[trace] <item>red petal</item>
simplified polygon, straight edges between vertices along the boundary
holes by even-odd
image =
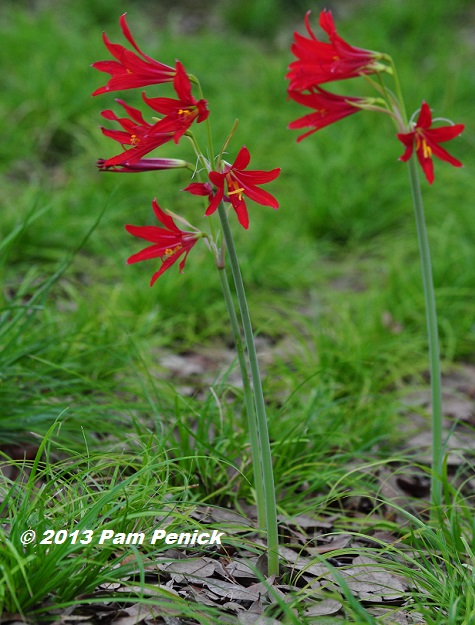
[[[279,208],[279,204],[275,197],[266,191],[258,188],[254,186],[243,185],[245,195],[260,205],[269,206],[275,209]]]
[[[270,182],[274,180],[279,176],[281,170],[280,168],[276,168],[269,171],[256,170],[242,171],[236,172],[235,176],[238,180],[242,181],[246,184],[252,185],[259,184],[264,184]]]
[[[157,217],[158,221],[162,223],[165,227],[174,232],[181,235],[182,231],[176,226],[171,216],[164,212],[159,206],[155,198],[152,202],[152,207],[156,217]]]
[[[123,145],[130,145],[130,133],[124,131],[112,130],[102,127],[101,126],[101,130],[104,135],[117,141]]]
[[[331,40],[336,31],[331,11],[324,9],[321,13],[319,19],[319,23],[322,28]],[[307,29],[310,34],[311,32],[307,23]],[[309,14],[307,12],[306,19]]]
[[[191,94],[191,83],[185,70],[182,64],[178,61],[176,61],[176,73],[173,81],[175,90],[180,100],[185,103],[194,105],[195,101]]]
[[[120,25],[123,33],[125,37],[129,42],[137,51],[140,55],[147,58],[146,56],[140,49],[137,45],[132,35],[126,22],[126,12],[120,18]]]
[[[431,126],[432,122],[432,114],[430,108],[425,101],[423,102],[421,108],[421,109],[416,125],[417,128],[427,128],[427,129]]]
[[[205,213],[206,216],[208,216],[215,212],[223,198],[224,194],[224,187],[219,187],[216,194],[214,197],[211,201]]]
[[[397,134],[397,138],[407,147],[413,146],[415,139],[415,132],[412,132],[408,133],[399,133]]]
[[[209,196],[212,192],[211,186],[207,183],[190,183],[184,190],[194,195],[199,196]]]
[[[461,167],[464,165],[460,161],[451,155],[443,148],[436,144],[434,144],[429,140],[426,139],[428,144],[431,149],[434,156],[457,167]]]
[[[224,186],[224,182],[226,174],[220,173],[215,171],[211,171],[209,174],[209,179],[215,186],[219,188],[219,187],[223,188]]]
[[[414,145],[412,144],[408,146],[407,147],[405,151],[402,156],[399,157],[399,160],[404,162],[408,161],[411,157],[413,153]]]
[[[158,272],[153,275],[150,284],[151,287],[159,277],[168,269],[172,266],[185,251],[185,250],[181,249],[179,253],[176,253],[164,260],[162,265]]]
[[[183,108],[180,101],[172,98],[161,97],[157,98],[148,98],[145,93],[142,95],[143,99],[148,106],[163,115],[167,115],[178,112],[179,108]]]
[[[110,41],[105,33],[103,33],[102,37],[105,45],[108,50],[119,62],[125,49],[123,45],[113,43]]]
[[[139,262],[150,260],[156,258],[160,258],[164,255],[165,251],[162,246],[152,245],[131,256],[127,260],[127,264],[133,264]]]
[[[240,150],[233,164],[232,169],[241,170],[245,169],[248,165],[250,161],[250,154],[248,149],[244,145]]]
[[[243,228],[247,230],[249,226],[249,218],[246,203],[242,200],[237,200],[236,196],[231,196],[231,202],[234,209],[238,218],[239,223],[243,226]]]
[[[110,74],[114,74],[119,72],[123,72],[123,68],[122,64],[116,61],[108,60],[110,61],[99,61],[91,64],[91,66],[100,71],[105,72]]]
[[[463,124],[456,124],[454,125],[435,128],[425,131],[424,135],[428,138],[433,142],[438,143],[443,142],[454,139],[462,133],[465,127]]]
[[[164,248],[171,247],[181,242],[181,237],[174,233],[166,229],[155,226],[142,226],[126,225],[126,230],[134,236],[159,245]]]
[[[422,150],[418,150],[417,153],[418,160],[429,183],[432,184],[434,180],[434,171],[432,158],[428,157],[424,157]]]
[[[150,126],[144,119],[141,112],[137,109],[131,106],[126,104],[123,100],[117,99],[116,98],[116,102],[122,106],[129,116],[132,119],[138,123],[145,126]]]

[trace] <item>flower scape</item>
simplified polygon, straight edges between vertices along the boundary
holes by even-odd
[[[256,350],[245,292],[228,216],[229,206],[235,211],[239,224],[247,230],[250,223],[247,200],[276,209],[280,206],[277,199],[261,186],[275,180],[280,175],[280,167],[269,171],[248,169],[252,155],[245,145],[240,148],[232,165],[223,158],[238,126],[235,122],[218,155],[214,156],[208,106],[197,78],[187,73],[181,62],[177,60],[174,68],[156,61],[142,52],[135,42],[123,14],[120,20],[121,30],[134,50],[112,43],[104,34],[104,43],[115,60],[93,63],[95,68],[112,76],[106,85],[94,91],[95,96],[113,91],[170,83],[177,97],[150,97],[142,92],[142,99],[148,111],[161,116],[151,115],[153,123],[149,122],[143,112],[118,98],[117,103],[123,108],[127,117],[119,117],[111,110],[102,111],[102,118],[119,124],[121,129],[100,128],[104,135],[118,142],[124,151],[97,163],[100,171],[120,173],[135,173],[173,169],[188,169],[205,180],[193,180],[184,190],[206,202],[204,217],[209,224],[209,231],[200,230],[181,217],[160,207],[156,198],[152,203],[153,212],[160,225],[126,225],[127,232],[152,244],[129,257],[128,264],[158,259],[162,265],[152,275],[150,286],[181,258],[178,271],[183,272],[190,251],[201,238],[214,256],[231,325],[243,381],[258,509],[258,525],[267,531],[268,556],[267,573],[274,576],[279,571],[277,513],[269,436]],[[171,142],[180,144],[185,140],[192,146],[197,165],[181,160],[164,157],[146,158],[149,153]],[[238,316],[225,269],[225,257],[228,255],[239,311]],[[206,124],[207,145],[205,151],[201,148],[193,127]],[[219,217],[219,223],[213,223],[215,212]],[[177,222],[184,224],[187,230],[179,229]],[[193,95],[194,88],[199,96]],[[246,348],[241,341],[242,334]]]
[[[249,216],[244,196],[259,204],[277,209],[278,203],[274,196],[258,186],[276,180],[280,172],[279,167],[270,171],[247,170],[250,160],[250,152],[244,145],[240,150],[233,165],[228,164],[220,155],[215,162],[206,158],[191,130],[194,124],[200,124],[208,120],[209,114],[206,100],[201,97],[195,98],[192,92],[194,80],[195,87],[201,90],[196,79],[188,74],[180,61],[176,61],[174,68],[151,58],[138,47],[130,31],[124,14],[120,19],[120,25],[124,36],[133,49],[111,42],[104,33],[103,37],[106,47],[115,60],[95,62],[93,68],[111,75],[106,85],[94,90],[93,96],[154,85],[171,84],[177,97],[148,97],[144,92],[141,99],[151,112],[161,115],[152,122],[146,120],[142,111],[129,105],[122,99],[115,100],[126,113],[127,117],[119,117],[111,110],[104,110],[101,114],[104,119],[118,123],[122,129],[101,128],[104,135],[118,142],[124,150],[113,157],[98,160],[98,166],[101,171],[112,171],[118,173],[130,173],[177,168],[188,168],[194,171],[194,167],[184,160],[167,158],[143,158],[151,152],[172,141],[177,144],[185,137],[189,139],[199,163],[206,168],[208,181],[191,183],[184,189],[192,194],[209,197],[209,205],[204,214],[208,216],[213,214],[221,203],[230,204],[235,211],[239,222],[247,230],[249,226]],[[158,221],[165,227],[126,225],[127,232],[155,244],[128,258],[128,263],[160,258],[163,266],[152,276],[151,285],[184,254],[179,269],[183,271],[188,253],[200,238],[207,239],[209,249],[216,249],[216,245],[209,240],[209,235],[194,228],[192,232],[182,232],[175,224],[173,219],[153,200],[153,209]]]
[[[312,128],[297,138],[298,142],[315,132],[361,110],[382,112],[391,116],[397,126],[397,138],[407,147],[400,160],[408,161],[415,150],[424,174],[430,184],[434,182],[433,163],[434,156],[457,167],[463,164],[438,145],[459,136],[464,128],[463,123],[434,128],[431,111],[427,103],[423,102],[417,122],[406,122],[405,108],[401,97],[397,97],[379,82],[368,80],[379,93],[381,97],[368,98],[338,95],[324,90],[320,85],[330,82],[362,77],[367,79],[375,74],[380,78],[384,75],[395,76],[394,63],[388,55],[359,48],[352,46],[339,36],[335,27],[331,12],[325,9],[320,15],[320,25],[330,41],[324,42],[317,39],[310,26],[310,11],[304,16],[308,37],[295,33],[291,51],[297,59],[291,63],[287,74],[289,98],[314,111],[290,123],[289,129]]]

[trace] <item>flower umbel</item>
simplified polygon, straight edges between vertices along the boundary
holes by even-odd
[[[323,10],[320,15],[320,26],[326,33],[329,39],[329,44],[318,40],[310,27],[309,20],[310,10],[305,17],[305,23],[309,38],[295,32],[291,51],[298,59],[289,65],[289,71],[286,77],[290,80],[289,90],[303,91],[322,83],[350,78],[365,74],[371,74],[388,68],[378,61],[384,57],[381,53],[358,48],[350,45],[339,36],[335,27],[331,11]]]
[[[427,103],[423,102],[418,119],[411,132],[407,133],[398,133],[397,138],[407,147],[404,153],[400,158],[401,161],[408,161],[411,157],[415,148],[417,157],[428,182],[432,184],[434,180],[434,170],[432,157],[434,156],[457,167],[461,167],[462,163],[451,155],[438,144],[453,139],[462,133],[464,126],[463,124],[455,124],[451,126],[444,126],[435,128],[431,128],[432,124],[432,116],[431,111]]]
[[[277,178],[280,173],[280,167],[270,171],[254,170],[245,171],[250,161],[250,154],[248,149],[243,145],[232,165],[223,161],[222,172],[214,171],[209,172],[209,179],[217,190],[204,215],[210,215],[216,211],[221,201],[230,202],[235,210],[240,224],[247,230],[249,223],[249,218],[246,204],[243,195],[261,205],[268,206],[277,209],[279,205],[275,197],[256,186],[270,182]],[[209,184],[192,183],[185,190],[196,195],[209,195]],[[228,192],[225,195],[225,184]]]
[[[93,96],[112,91],[123,90],[154,84],[164,83],[172,81],[176,73],[176,69],[157,61],[143,53],[135,42],[126,23],[125,14],[120,17],[121,28],[125,37],[138,53],[137,54],[127,49],[123,45],[113,43],[103,34],[104,43],[111,54],[116,60],[94,62],[92,66],[100,71],[108,73],[112,76],[106,85],[95,90]]]
[[[103,164],[103,168],[127,164],[137,163],[144,156],[158,147],[173,139],[173,132],[160,132],[157,128],[158,122],[152,125],[145,121],[140,111],[126,104],[123,100],[115,100],[123,107],[128,114],[130,118],[118,118],[114,112],[110,110],[102,111],[101,115],[106,119],[118,122],[122,126],[123,130],[112,130],[101,127],[103,134],[117,141],[121,144],[131,146],[131,148],[126,150],[120,154],[105,160]]]
[[[206,120],[209,116],[209,112],[207,108],[207,103],[204,99],[196,100],[191,93],[191,82],[181,63],[177,60],[176,67],[176,74],[173,81],[175,90],[179,99],[166,98],[162,97],[158,98],[147,98],[144,93],[143,98],[150,108],[166,116],[156,124],[156,131],[163,132],[174,132],[174,141],[176,144],[186,131],[192,124],[196,118],[198,123]]]
[[[154,198],[152,207],[156,217],[163,227],[153,226],[141,226],[125,225],[126,229],[129,233],[152,243],[152,245],[133,255],[127,261],[128,265],[134,263],[159,257],[162,261],[162,267],[152,275],[150,286],[184,254],[179,266],[180,273],[182,274],[189,251],[204,234],[198,231],[192,232],[180,230],[175,224],[173,218],[162,210]]]
[[[373,100],[369,98],[361,98],[335,95],[318,87],[316,87],[312,93],[304,93],[288,90],[289,97],[299,103],[316,110],[294,121],[289,124],[289,129],[298,129],[308,127],[312,129],[297,138],[298,142],[318,130],[338,121],[343,118],[356,113],[366,107],[371,106]]]

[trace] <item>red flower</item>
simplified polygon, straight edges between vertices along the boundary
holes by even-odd
[[[134,173],[146,171],[152,171],[179,168],[184,168],[189,165],[186,161],[178,159],[166,158],[147,158],[131,163],[124,163],[120,165],[106,165],[106,159],[100,159],[97,161],[97,165],[100,171],[104,171],[126,173]]]
[[[146,55],[139,49],[132,36],[126,22],[124,13],[120,19],[121,28],[125,37],[138,53],[138,55],[121,45],[110,42],[104,32],[103,37],[105,45],[116,61],[99,61],[91,65],[100,71],[108,73],[112,76],[105,87],[101,87],[94,91],[93,96],[107,92],[134,88],[148,85],[168,82],[172,81],[176,73],[175,69],[159,62]]]
[[[207,119],[209,114],[206,101],[202,99],[198,101],[191,95],[191,82],[181,63],[177,61],[176,66],[176,74],[174,78],[174,87],[179,99],[166,98],[162,97],[158,98],[147,98],[144,93],[143,99],[151,108],[165,116],[156,124],[156,130],[162,132],[174,132],[174,140],[176,144],[186,131],[192,124],[196,118],[198,123]]]
[[[220,202],[224,200],[231,203],[242,226],[247,229],[249,225],[249,220],[246,203],[243,198],[243,194],[260,205],[269,206],[277,210],[279,205],[276,199],[269,193],[256,186],[275,180],[280,173],[280,167],[269,171],[254,170],[244,171],[250,162],[250,153],[244,145],[239,152],[233,165],[224,162],[223,172],[211,171],[209,175],[209,179],[217,189],[214,197],[210,197],[210,203],[204,215],[209,215],[215,212]],[[194,183],[185,189],[195,195],[209,195],[209,184]],[[225,196],[225,183],[227,188],[227,193]]]
[[[438,144],[456,138],[464,129],[464,124],[458,124],[435,128],[431,128],[432,122],[432,116],[431,111],[426,102],[423,102],[418,119],[411,132],[397,134],[397,138],[406,146],[406,150],[400,158],[401,161],[407,161],[411,158],[415,146],[418,160],[429,183],[433,184],[434,176],[432,155],[457,167],[461,167],[462,163],[453,157],[444,149]]]
[[[116,121],[121,125],[124,130],[113,130],[101,128],[103,134],[117,141],[123,145],[133,146],[118,155],[105,160],[102,164],[104,168],[120,165],[137,163],[142,157],[158,147],[170,141],[173,137],[173,132],[163,132],[157,131],[157,126],[158,122],[153,125],[147,123],[144,119],[140,111],[128,105],[120,99],[115,100],[123,107],[128,114],[130,118],[118,118],[112,110],[102,111],[101,115],[106,119]]]
[[[125,227],[128,232],[133,235],[153,243],[152,245],[133,255],[126,262],[130,264],[154,258],[161,258],[162,262],[162,266],[152,277],[150,286],[184,254],[185,255],[179,266],[180,273],[184,272],[183,271],[188,253],[203,234],[199,232],[189,232],[180,230],[175,224],[171,216],[165,213],[158,205],[155,198],[152,203],[153,210],[158,220],[164,227],[150,226],[141,226],[126,225]]]
[[[305,23],[310,39],[298,33],[294,34],[295,40],[291,46],[291,50],[298,60],[291,63],[286,77],[291,81],[288,89],[302,91],[321,83],[355,77],[362,74],[370,74],[379,71],[384,67],[376,61],[382,58],[382,54],[352,46],[343,40],[337,33],[332,16],[331,11],[323,10],[320,15],[320,26],[327,33],[330,43],[318,41],[310,27],[309,20],[310,10],[305,17]]]
[[[308,127],[312,129],[298,137],[297,141],[300,141],[309,135],[324,127],[340,120],[345,117],[356,113],[361,110],[361,106],[368,102],[365,98],[345,97],[333,94],[318,87],[314,92],[307,94],[289,90],[289,97],[303,105],[316,110],[294,121],[289,124],[289,129],[298,129]]]

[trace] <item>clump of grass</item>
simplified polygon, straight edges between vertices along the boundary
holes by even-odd
[[[1,545],[0,586],[3,590],[0,599],[0,610],[25,614],[39,609],[40,614],[44,605],[74,603],[79,595],[91,593],[102,583],[121,580],[137,567],[144,573],[139,563],[142,556],[133,546],[128,550],[112,545],[98,545],[97,535],[104,529],[112,529],[116,532],[147,532],[160,526],[167,514],[184,524],[185,518],[176,506],[178,500],[182,505],[189,496],[186,473],[181,475],[180,486],[170,486],[171,475],[179,471],[178,465],[168,460],[165,449],[157,438],[149,435],[136,441],[135,452],[121,452],[78,454],[70,450],[67,459],[58,461],[52,460],[53,451],[52,438],[54,428],[50,429],[40,446],[34,461],[3,462],[4,466],[16,470],[18,476],[14,481],[2,477],[0,513],[4,520]],[[44,544],[40,543],[48,530],[79,531],[77,540],[74,545],[72,539]],[[22,548],[20,536],[28,529],[35,529],[36,540]],[[137,558],[133,564],[123,561],[133,551]],[[86,530],[94,532],[92,539]]]

